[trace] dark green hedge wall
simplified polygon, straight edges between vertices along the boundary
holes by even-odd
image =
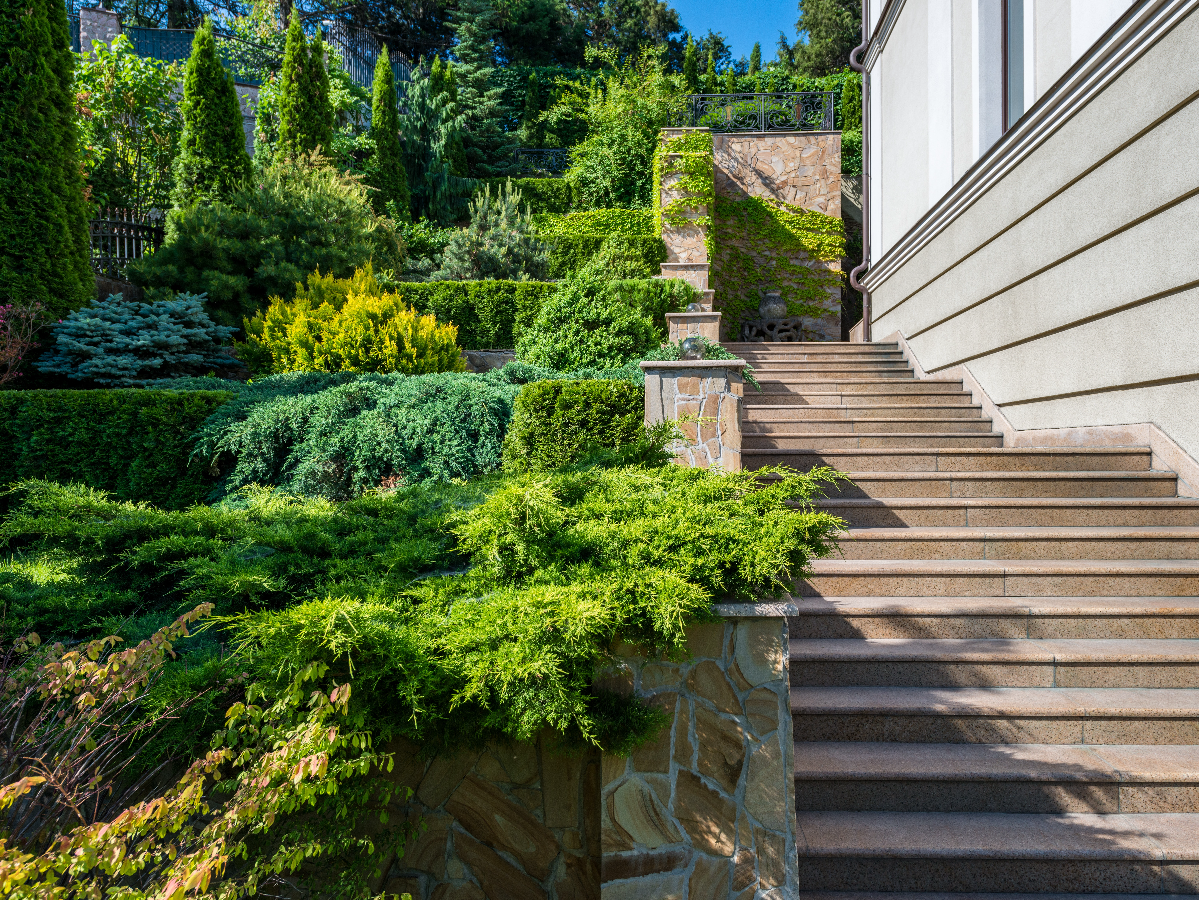
[[[589,262],[601,249],[608,235],[583,233],[574,235],[560,235],[544,238],[550,246],[550,277],[557,279],[569,278]],[[660,264],[667,260],[667,252],[662,238],[658,236],[620,236],[612,239],[613,243],[622,245],[630,254],[640,258],[648,270],[657,271]]]
[[[433,313],[440,322],[453,322],[458,328],[458,345],[464,349],[487,349],[514,348],[521,332],[533,322],[546,298],[559,288],[552,283],[485,280],[481,281],[451,281],[399,284],[395,288],[404,301],[423,313]]]
[[[614,448],[635,441],[642,431],[644,418],[644,388],[622,381],[554,380],[531,383],[523,387],[515,402],[513,418],[504,442],[504,467],[511,471],[535,471],[555,468],[574,463],[590,448]]]
[[[160,507],[178,509],[203,500],[214,482],[201,464],[190,461],[195,430],[218,407],[234,395],[218,391],[124,390],[41,390],[0,392],[0,485],[28,478],[81,483],[110,492],[119,499],[148,501]]]
[[[515,186],[521,191],[523,203],[529,205],[533,214],[549,213],[562,214],[568,213],[574,204],[574,196],[570,182],[556,178],[518,178],[512,180]],[[480,179],[478,192],[482,192],[484,184],[492,186],[492,196],[496,194],[498,188],[509,179],[503,178]]]

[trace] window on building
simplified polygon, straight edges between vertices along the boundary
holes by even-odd
[[[1018,120],[1024,111],[1024,77],[1025,73],[1024,50],[1025,41],[1024,36],[1024,0],[1003,0],[1003,130],[1005,131]]]

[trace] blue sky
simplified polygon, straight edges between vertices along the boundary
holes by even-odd
[[[704,34],[710,29],[722,33],[732,49],[734,59],[749,55],[755,42],[761,42],[763,62],[775,57],[778,32],[782,29],[793,43],[796,35],[794,24],[798,17],[797,0],[689,0],[670,0],[670,4],[679,12],[682,27],[695,33]]]

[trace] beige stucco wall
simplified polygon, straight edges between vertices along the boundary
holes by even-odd
[[[1191,12],[1046,138],[905,261],[890,263],[884,255],[867,281],[874,299],[873,332],[877,339],[899,330],[930,375],[963,364],[1018,430],[1153,422],[1192,456],[1199,456],[1199,240],[1199,156],[1193,151],[1199,120],[1195,89],[1199,81],[1199,14]]]

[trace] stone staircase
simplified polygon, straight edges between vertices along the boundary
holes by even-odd
[[[915,379],[895,344],[728,344],[755,367],[764,392],[745,389],[743,454],[746,467],[829,465],[851,474],[853,483],[820,504],[850,524],[840,557],[817,562],[789,625],[800,885],[805,898],[855,900],[1036,894],[1199,894],[1199,500],[1177,497],[1174,474],[1152,470],[1148,448],[1008,449],[958,380]]]

